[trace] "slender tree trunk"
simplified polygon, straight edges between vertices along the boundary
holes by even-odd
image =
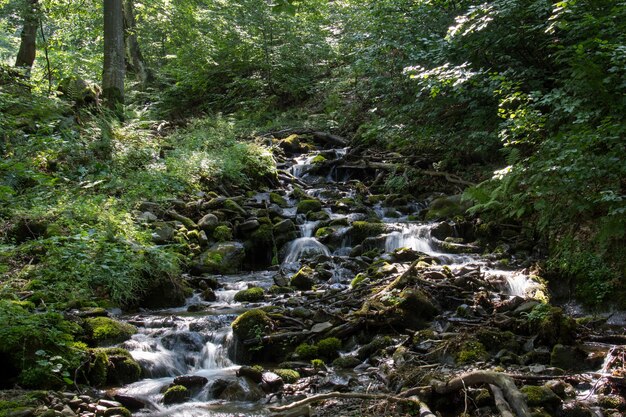
[[[103,97],[107,106],[112,109],[116,109],[118,104],[124,104],[124,83],[125,71],[124,36],[124,21],[122,0],[104,0],[104,55],[103,78]]]
[[[29,73],[34,63],[36,55],[36,43],[37,31],[39,27],[39,7],[38,0],[29,0],[28,5],[24,12],[24,23],[21,35],[21,41],[20,46],[16,60],[15,67],[24,68]]]
[[[124,14],[126,50],[128,61],[132,63],[132,68],[143,90],[150,81],[150,72],[145,63],[139,44],[137,35],[136,22],[134,10],[134,0],[124,0]]]

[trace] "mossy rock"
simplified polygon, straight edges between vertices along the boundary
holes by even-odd
[[[279,376],[280,376],[283,381],[290,384],[296,382],[300,379],[300,375],[297,371],[289,369],[274,369],[273,372]]]
[[[430,320],[436,316],[439,311],[428,296],[422,291],[418,289],[409,289],[400,292],[400,300],[398,304],[398,309],[390,310],[390,321],[396,325],[405,329],[411,329],[416,330],[424,328]]]
[[[234,297],[234,301],[239,302],[256,302],[264,300],[264,290],[259,287],[253,287],[237,292]]]
[[[365,283],[365,282],[368,278],[367,274],[363,273],[358,273],[353,279],[351,282],[350,286],[352,289],[356,288],[360,285]]]
[[[290,285],[295,288],[299,290],[310,290],[316,282],[314,277],[315,273],[313,269],[308,266],[304,266],[295,274],[291,277],[290,281]]]
[[[132,417],[132,414],[127,408],[123,407],[113,407],[107,409],[104,414],[104,417],[114,416],[131,417]]]
[[[270,224],[262,224],[258,229],[251,234],[244,244],[246,251],[246,261],[248,264],[255,265],[269,266],[272,262],[272,258],[277,251],[275,244],[277,243],[274,235],[273,226]]]
[[[149,287],[136,301],[136,306],[153,309],[176,307],[184,305],[189,287],[187,287],[185,281],[180,277],[162,275],[160,276],[148,277]]]
[[[366,238],[371,237],[377,236],[385,232],[386,226],[382,223],[378,223],[362,221],[356,221],[352,223],[352,225],[349,234],[353,246],[362,243]]]
[[[485,361],[489,359],[489,355],[486,350],[483,344],[475,340],[470,339],[464,342],[461,346],[459,350],[456,354],[456,362],[459,364],[464,364],[477,362],[481,361]]]
[[[218,225],[214,230],[212,234],[213,238],[219,242],[222,242],[231,241],[233,237],[233,233],[231,228],[225,225]]]
[[[394,344],[394,342],[392,338],[388,336],[377,336],[369,343],[363,346],[358,350],[357,355],[358,359],[365,360],[374,355],[382,349],[383,349]]]
[[[317,211],[313,212],[309,212],[307,215],[307,219],[311,221],[322,221],[330,219],[330,215],[327,212],[323,211]]]
[[[562,401],[552,390],[545,386],[528,386],[523,386],[520,390],[525,397],[527,404],[531,407],[537,407],[541,406],[544,407],[553,408],[559,405]]]
[[[89,362],[87,363],[85,375],[88,384],[94,387],[103,387],[106,383],[109,364],[109,360],[105,350],[103,349],[89,349]]]
[[[335,359],[332,363],[332,366],[339,369],[352,369],[361,364],[361,362],[358,358],[351,356],[343,356],[345,357],[340,357]]]
[[[137,333],[137,329],[135,326],[106,317],[94,317],[85,319],[87,333],[93,344],[97,346],[106,346],[124,342],[130,338],[133,334]]]
[[[328,159],[321,155],[322,154],[315,156],[311,161],[312,164],[321,164],[323,163]]]
[[[307,149],[307,145],[301,142],[301,138],[298,134],[293,134],[284,139],[279,142],[279,146],[286,152],[292,154],[305,152]]]
[[[258,339],[261,344],[260,338],[270,333],[274,323],[265,311],[258,309],[253,309],[245,312],[236,318],[231,325],[235,336],[239,341],[244,342],[248,340]]]
[[[245,217],[247,214],[246,210],[241,207],[238,203],[231,199],[228,199],[224,201],[223,209],[230,211],[237,214]]]
[[[515,334],[509,331],[505,331],[488,328],[479,328],[473,336],[487,348],[489,352],[495,353],[503,349],[506,349],[514,352],[518,352],[520,348],[520,344],[515,339]]]
[[[317,346],[306,343],[303,343],[296,347],[295,353],[300,359],[305,360],[309,360],[313,359],[318,358],[319,350]]]
[[[574,346],[568,346],[560,344],[556,344],[551,351],[550,360],[550,365],[556,367],[566,370],[580,371],[585,369],[587,356],[586,352],[579,348]]]
[[[466,211],[471,207],[471,203],[462,199],[462,195],[454,195],[452,196],[445,196],[433,200],[429,206],[426,216],[426,220],[437,220],[450,219],[459,216],[464,216]]]
[[[169,388],[168,388],[163,397],[163,403],[167,405],[171,404],[182,403],[186,401],[190,398],[190,394],[189,390],[185,387],[181,385],[175,385]]]
[[[107,371],[107,383],[111,385],[126,385],[138,381],[141,376],[141,366],[135,361],[127,350],[120,348],[106,348],[104,350],[108,356],[109,364]]]
[[[277,193],[271,192],[269,195],[270,201],[271,203],[276,204],[281,207],[283,208],[288,206],[287,200],[279,194]]]
[[[538,318],[531,322],[532,331],[536,332],[537,336],[537,343],[539,343],[552,347],[556,344],[562,344],[566,345],[574,343],[576,339],[577,329],[576,321],[563,313],[562,309],[557,307],[539,306],[534,308],[528,317],[533,317],[536,310],[540,309],[544,310],[538,314]]]
[[[281,286],[275,285],[273,285],[269,288],[268,293],[273,294],[286,294],[293,293],[294,289],[290,287]]]
[[[338,338],[332,337],[326,338],[319,341],[316,345],[320,356],[327,359],[332,360],[339,356],[339,351],[342,345],[341,341]]]
[[[245,248],[240,242],[219,242],[200,255],[196,268],[203,272],[222,274],[232,274],[238,272],[241,268],[245,258]]]
[[[297,208],[297,213],[306,214],[310,212],[318,212],[322,210],[322,205],[319,200],[311,199],[305,199],[307,200],[302,200],[298,203]]]

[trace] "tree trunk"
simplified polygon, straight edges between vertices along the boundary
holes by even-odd
[[[117,109],[118,104],[124,104],[124,87],[125,67],[124,44],[124,20],[122,0],[104,0],[104,55],[103,78],[103,97],[107,106],[112,109]]]
[[[21,41],[15,65],[17,67],[26,69],[26,72],[29,73],[34,63],[36,55],[36,42],[37,32],[39,25],[39,8],[38,0],[29,0],[26,8],[24,12],[24,23],[21,35]]]
[[[150,72],[145,63],[139,44],[137,35],[136,22],[134,10],[134,0],[124,0],[124,15],[126,50],[128,61],[132,64],[132,68],[143,90],[150,81]]]

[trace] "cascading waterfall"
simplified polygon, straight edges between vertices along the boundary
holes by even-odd
[[[159,416],[193,417],[240,415],[259,415],[251,408],[241,414],[241,406],[221,403],[211,410],[211,384],[218,379],[234,379],[237,366],[232,360],[233,335],[230,323],[248,307],[234,301],[235,293],[252,285],[269,288],[277,271],[258,271],[253,273],[217,277],[221,287],[215,291],[216,300],[208,304],[197,295],[189,299],[186,307],[131,317],[128,321],[138,325],[140,331],[123,345],[141,365],[147,378],[124,388],[119,392],[142,399],[152,408],[142,415]],[[399,213],[391,213],[380,204],[372,208],[390,230],[384,238],[384,250],[388,253],[400,248],[408,248],[424,253],[453,268],[460,268],[469,263],[478,264],[487,279],[499,279],[505,282],[508,295],[525,296],[537,285],[524,274],[513,271],[502,271],[489,265],[478,255],[445,254],[441,249],[441,242],[431,236],[433,225],[409,222],[390,217]],[[299,224],[300,237],[287,244],[280,270],[284,272],[293,272],[300,268],[302,260],[318,255],[329,256],[331,276],[328,280],[329,288],[342,290],[356,274],[338,260],[348,258],[351,251],[348,227],[335,228],[336,239],[342,243],[334,245],[334,260],[329,248],[314,237],[315,230],[320,226],[320,221],[307,221],[303,214],[297,214],[294,200],[288,200],[289,206],[282,209],[283,217],[290,218]],[[342,219],[349,223],[368,218],[365,213],[339,211],[335,214],[329,205],[336,195],[354,197],[354,191],[336,184],[332,170],[326,178],[327,184],[318,182],[320,178],[306,175],[313,166],[314,158],[323,153],[313,152],[297,157],[290,169],[291,173],[305,183],[315,182],[317,188],[308,187],[305,191],[312,198],[320,198],[331,220]],[[168,407],[160,404],[163,388],[171,384],[174,378],[181,375],[205,376],[210,382],[187,403]],[[340,159],[347,154],[348,148],[324,151],[324,156]],[[253,199],[257,204],[270,202],[270,192],[256,194]],[[187,313],[187,306],[201,306],[197,313]],[[418,212],[422,205],[414,204],[411,208]]]
[[[437,253],[431,244],[431,225],[424,225],[407,223],[405,224],[394,224],[393,227],[401,229],[392,232],[387,235],[385,243],[385,252],[392,252],[397,249],[405,247],[421,252],[429,254]]]

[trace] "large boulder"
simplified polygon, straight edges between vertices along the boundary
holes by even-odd
[[[239,242],[229,241],[231,242],[220,242],[215,244],[206,251],[201,254],[195,268],[204,272],[219,274],[230,274],[238,272],[242,267],[245,257],[245,247]]]

